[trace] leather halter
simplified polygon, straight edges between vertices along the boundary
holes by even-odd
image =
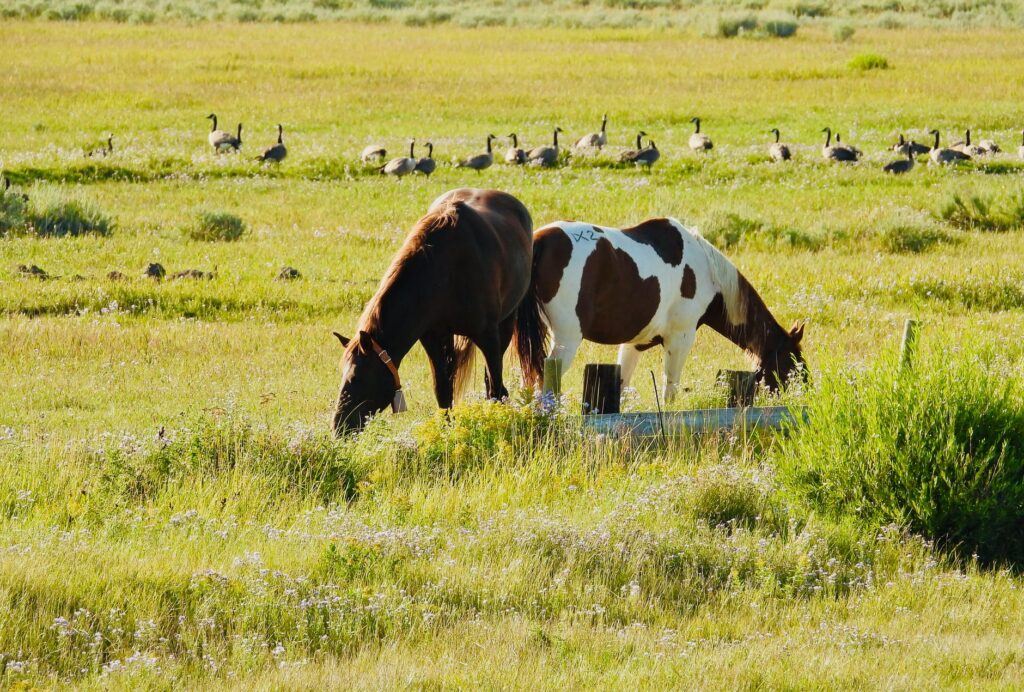
[[[371,344],[375,353],[391,373],[394,381],[396,392],[402,391],[401,381],[398,370],[389,354],[380,345],[371,335],[370,338]]]

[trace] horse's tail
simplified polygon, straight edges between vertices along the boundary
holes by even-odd
[[[469,338],[464,336],[455,336],[454,373],[453,391],[456,399],[460,399],[469,383],[473,370],[476,352],[476,348]]]
[[[537,275],[542,243],[535,243],[530,285],[526,295],[517,309],[513,335],[518,358],[527,386],[539,386],[543,378],[543,368],[547,350],[548,328],[541,315],[541,300],[538,293]]]

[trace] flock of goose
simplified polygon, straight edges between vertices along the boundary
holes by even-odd
[[[884,166],[883,170],[896,175],[906,173],[913,168],[918,156],[927,155],[932,163],[939,165],[952,164],[998,153],[1002,150],[994,141],[986,138],[972,143],[970,130],[966,131],[964,139],[946,147],[940,146],[940,133],[935,129],[928,133],[935,138],[931,146],[905,139],[903,133],[890,149],[901,156]],[[436,170],[437,164],[433,157],[433,144],[426,141],[427,157],[416,157],[416,139],[410,139],[408,156],[387,159],[387,149],[379,144],[368,145],[361,153],[360,160],[365,164],[377,167],[380,173],[396,177],[419,173],[429,176]],[[523,149],[516,133],[507,134],[510,144],[503,157],[505,164],[550,167],[558,163],[561,151],[559,137],[564,131],[558,126],[553,131],[551,144]],[[821,132],[827,136],[821,150],[823,158],[830,162],[853,163],[861,159],[862,151],[851,144],[841,142],[840,135],[827,126]],[[636,135],[635,147],[622,153],[619,158],[620,162],[650,168],[660,159],[661,154],[653,140],[643,130]],[[218,117],[212,113],[207,118],[212,121],[208,142],[216,153],[239,152],[242,146],[242,123],[238,124],[236,134],[218,128]],[[484,152],[454,162],[454,167],[482,171],[493,165],[496,159],[494,143],[499,137],[488,134]],[[573,151],[600,150],[608,143],[607,126],[609,117],[605,113],[599,130],[579,138],[572,146]],[[708,152],[715,146],[707,133],[701,131],[701,118],[694,117],[689,121],[695,126],[687,145],[693,152]],[[287,157],[287,149],[283,141],[283,126],[277,124],[277,141],[255,158],[259,161],[279,163]],[[766,149],[771,160],[778,162],[790,160],[793,156],[790,146],[781,141],[780,131],[775,127],[768,132],[775,136]],[[113,134],[110,134],[105,145],[87,152],[88,157],[103,157],[113,153]],[[1017,155],[1024,161],[1024,131]]]

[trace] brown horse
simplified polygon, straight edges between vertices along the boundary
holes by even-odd
[[[528,295],[532,262],[532,219],[526,207],[511,195],[497,191],[464,188],[448,192],[437,199],[407,237],[358,323],[358,336],[350,340],[335,333],[345,348],[342,364],[342,384],[333,423],[336,435],[362,426],[368,417],[390,405],[397,411],[404,406],[398,367],[417,340],[422,344],[431,365],[437,402],[441,408],[451,408],[455,394],[469,371],[474,344],[485,357],[487,396],[498,400],[508,395],[502,379],[502,360],[516,326],[517,311]],[[533,299],[524,302],[532,320],[538,319]]]

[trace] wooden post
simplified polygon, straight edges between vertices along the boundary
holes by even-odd
[[[542,392],[547,393],[551,393],[557,396],[561,394],[562,361],[557,358],[546,358],[544,362]]]
[[[753,405],[756,392],[756,373],[751,371],[718,370],[717,381],[724,383],[728,390],[727,406],[732,407],[744,407]]]
[[[587,364],[584,370],[583,399],[582,409],[584,414],[611,414],[620,412],[621,378],[621,369],[619,365]]]
[[[910,369],[913,364],[913,358],[916,352],[916,347],[918,338],[919,324],[917,320],[911,319],[907,319],[905,322],[900,348],[899,368],[901,372]]]

